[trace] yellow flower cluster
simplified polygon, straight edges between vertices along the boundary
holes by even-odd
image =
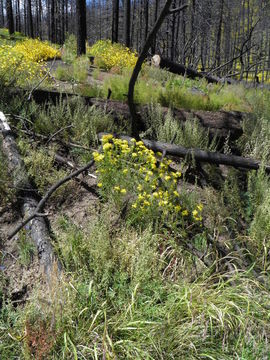
[[[47,60],[51,59],[55,58],[53,57],[60,58],[61,56],[60,51],[54,47],[50,45],[47,41],[41,41],[37,39],[26,39],[26,40],[19,42],[18,41],[14,47],[14,50],[17,54],[18,56],[22,56],[30,61],[35,62],[47,61]]]
[[[59,51],[51,46],[46,42],[42,42],[38,40],[31,39],[27,39],[12,45],[7,42],[1,42],[0,47],[0,76],[6,83],[13,81],[20,85],[37,77],[43,76],[44,72],[44,67],[42,62],[56,56],[59,57],[60,55]]]
[[[130,145],[127,140],[123,140],[115,138],[111,135],[105,135],[102,139],[103,149],[103,153],[94,152],[93,155],[97,165],[97,171],[100,181],[98,185],[106,198],[111,196],[118,200],[128,192],[132,200],[131,208],[138,213],[144,214],[148,213],[154,215],[162,214],[168,216],[178,217],[180,215],[184,218],[189,216],[196,221],[202,221],[202,204],[197,205],[193,211],[189,211],[181,201],[181,197],[178,191],[178,180],[181,176],[181,172],[176,172],[170,171],[169,166],[172,160],[163,159],[161,153],[155,154],[153,151],[146,148],[143,142],[132,139]]]
[[[112,44],[110,40],[100,40],[91,47],[89,48],[88,53],[95,57],[95,64],[100,67],[109,70],[113,68],[117,71],[121,72],[125,68],[132,68],[135,66],[137,59],[137,54],[121,44],[115,43]]]

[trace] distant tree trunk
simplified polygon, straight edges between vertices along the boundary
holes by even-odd
[[[77,22],[77,55],[79,56],[86,53],[86,40],[87,36],[86,19],[86,0],[76,0],[76,4]]]
[[[112,28],[112,39],[111,37],[112,43],[117,42],[118,42],[118,38],[119,24],[119,0],[113,0],[113,7],[112,12],[113,10]]]
[[[10,0],[6,0],[6,7],[7,17],[7,21],[9,33],[11,36],[14,32],[14,22],[13,18],[12,1]]]
[[[3,0],[0,0],[0,27],[3,28],[4,26],[5,21],[4,16],[4,9]]]
[[[51,6],[50,11],[50,20],[51,20],[50,24],[50,28],[51,42],[56,43],[56,37],[55,20],[55,0],[51,0],[50,3]]]
[[[158,16],[159,0],[156,0],[155,3],[154,18],[154,23],[156,23]],[[156,52],[156,36],[155,36],[152,43],[151,50],[152,54],[154,55]]]
[[[173,14],[172,17],[171,34],[171,38],[170,55],[170,60],[173,61],[174,61],[175,53],[175,37],[176,19],[176,14]],[[176,0],[174,0],[172,4],[172,8],[175,9],[176,7]]]
[[[144,41],[146,41],[148,35],[149,21],[149,9],[148,0],[145,0],[144,7],[144,12],[145,24]]]
[[[130,47],[130,22],[131,8],[131,4],[130,0],[125,0],[125,14],[124,19],[125,23],[124,32],[124,42],[126,46],[126,47]]]
[[[16,0],[15,6],[16,8],[15,25],[15,27],[16,31],[21,32],[21,27],[20,10],[20,0]]]
[[[27,9],[28,31],[28,35],[32,38],[34,38],[33,20],[32,13],[32,7],[31,0],[28,0],[27,5]]]
[[[224,0],[221,0],[220,2],[219,17],[220,15],[219,20],[217,32],[216,52],[215,60],[215,66],[218,67],[220,66],[221,62],[221,40],[222,32],[223,16]],[[221,73],[218,73],[218,77],[220,74]]]

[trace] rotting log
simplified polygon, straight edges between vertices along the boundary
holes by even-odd
[[[32,186],[27,174],[23,161],[20,156],[18,149],[11,130],[4,114],[0,111],[0,133],[3,139],[2,144],[2,149],[7,159],[8,170],[12,176],[14,189],[17,189],[17,196],[20,200],[20,209],[24,218],[29,216],[29,214],[33,213],[38,203],[35,190]],[[49,277],[53,270],[57,268],[60,270],[61,268],[60,264],[53,253],[53,251],[50,240],[49,230],[44,216],[41,213],[40,216],[34,217],[25,229],[32,239],[37,249],[38,256],[40,263],[44,270],[45,274]]]
[[[177,145],[170,144],[146,139],[142,139],[145,146],[155,152],[166,152],[167,155],[183,158],[187,158],[194,159],[199,162],[204,162],[212,164],[232,166],[238,168],[253,170],[258,170],[262,165],[260,161],[252,159],[239,156],[221,154],[223,153],[205,151],[200,149],[192,148],[187,148]],[[116,137],[121,139],[126,140],[131,143],[132,138],[126,135],[119,135],[121,136],[113,135]],[[266,173],[270,173],[270,165],[265,165],[264,169]],[[98,136],[99,140],[108,133],[99,133]]]
[[[230,79],[222,79],[202,73],[199,72],[190,67],[185,66],[185,65],[173,62],[171,60],[164,58],[159,55],[154,55],[151,60],[152,65],[159,68],[164,69],[175,74],[186,76],[189,78],[193,79],[200,78],[204,78],[209,83],[214,83],[216,84],[221,82],[225,82],[229,84],[231,84],[232,83]]]
[[[245,114],[241,112],[231,111],[208,111],[198,110],[196,111],[172,108],[170,110],[173,116],[182,123],[189,119],[198,119],[201,125],[210,131],[209,132],[210,139],[215,136],[223,141],[228,138],[233,141],[238,139],[243,133],[241,124],[244,118]],[[122,119],[130,120],[130,111],[127,103],[121,101],[100,99],[88,97],[81,97],[87,106],[95,106],[102,109],[107,113],[111,114],[116,122],[118,122]],[[65,99],[72,98],[78,95],[38,89],[33,92],[32,97],[38,104],[43,104],[47,102],[51,102],[55,104],[61,100],[59,99]],[[149,114],[149,107],[146,105],[137,106],[138,115],[143,120]],[[169,110],[169,109],[165,107],[160,107],[164,117],[164,119]],[[26,90],[17,90],[18,95],[22,91],[26,94]]]

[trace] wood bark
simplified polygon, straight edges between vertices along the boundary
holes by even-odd
[[[28,22],[27,20],[28,24],[28,35],[32,38],[34,38],[34,31],[33,24],[32,9],[32,5],[31,0],[28,0],[27,3],[27,14]]]
[[[142,139],[145,146],[155,152],[166,152],[167,155],[183,158],[187,158],[194,159],[199,162],[204,162],[212,164],[232,166],[238,168],[242,168],[252,170],[257,170],[263,165],[260,161],[252,159],[239,156],[221,154],[223,153],[205,151],[200,149],[192,148],[187,148],[177,145],[170,144],[146,139]],[[114,135],[121,139],[129,141],[131,143],[131,137],[124,135],[118,136]],[[264,168],[265,172],[269,174],[270,172],[270,166],[266,165]],[[101,139],[106,133],[99,133],[97,138]]]
[[[184,66],[184,65],[176,63],[168,59],[162,57],[158,55],[154,55],[152,58],[152,65],[153,65],[162,69],[166,69],[170,72],[180,75],[186,76],[189,78],[193,79],[200,78],[204,78],[206,79],[208,83],[219,83],[222,79],[205,74],[197,71],[192,68]],[[229,84],[231,84],[231,80],[227,79],[224,80]]]
[[[12,1],[10,0],[6,0],[6,5],[7,21],[9,33],[11,36],[14,32],[14,21],[13,16]]]
[[[125,20],[124,26],[125,24],[124,33],[124,42],[126,47],[130,47],[130,28],[131,10],[131,4],[130,0],[125,0],[125,11],[124,22]]]
[[[2,144],[2,148],[3,152],[6,156],[8,163],[8,169],[13,179],[13,187],[26,190],[18,190],[17,196],[20,198],[20,206],[23,217],[28,217],[35,209],[38,203],[35,190],[33,188],[29,179],[23,162],[21,158],[15,141],[10,128],[4,114],[0,111],[0,133],[3,139]],[[56,261],[50,241],[49,231],[44,217],[36,216],[38,217],[33,218],[27,227],[25,228],[27,233],[31,237],[37,248],[39,260],[44,269],[45,273],[49,276],[54,268],[54,264]],[[58,264],[58,268],[60,269],[60,264]]]
[[[86,0],[76,0],[76,4],[77,22],[77,55],[79,56],[86,53],[86,39],[87,35],[86,22]]]
[[[112,43],[117,42],[118,42],[119,26],[119,0],[113,0],[113,7],[112,12],[113,10],[112,19],[112,39],[111,37]]]

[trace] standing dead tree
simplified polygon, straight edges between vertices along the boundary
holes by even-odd
[[[177,13],[184,10],[188,5],[186,4],[178,8],[171,10],[170,9],[173,0],[167,0],[152,30],[149,34],[146,40],[133,71],[129,84],[128,97],[128,103],[130,111],[132,122],[131,126],[132,128],[132,135],[137,138],[139,138],[139,132],[143,129],[143,125],[136,113],[136,107],[134,103],[134,90],[136,82],[142,66],[148,54],[150,48],[152,44],[155,39],[157,34],[165,19],[168,15]]]

